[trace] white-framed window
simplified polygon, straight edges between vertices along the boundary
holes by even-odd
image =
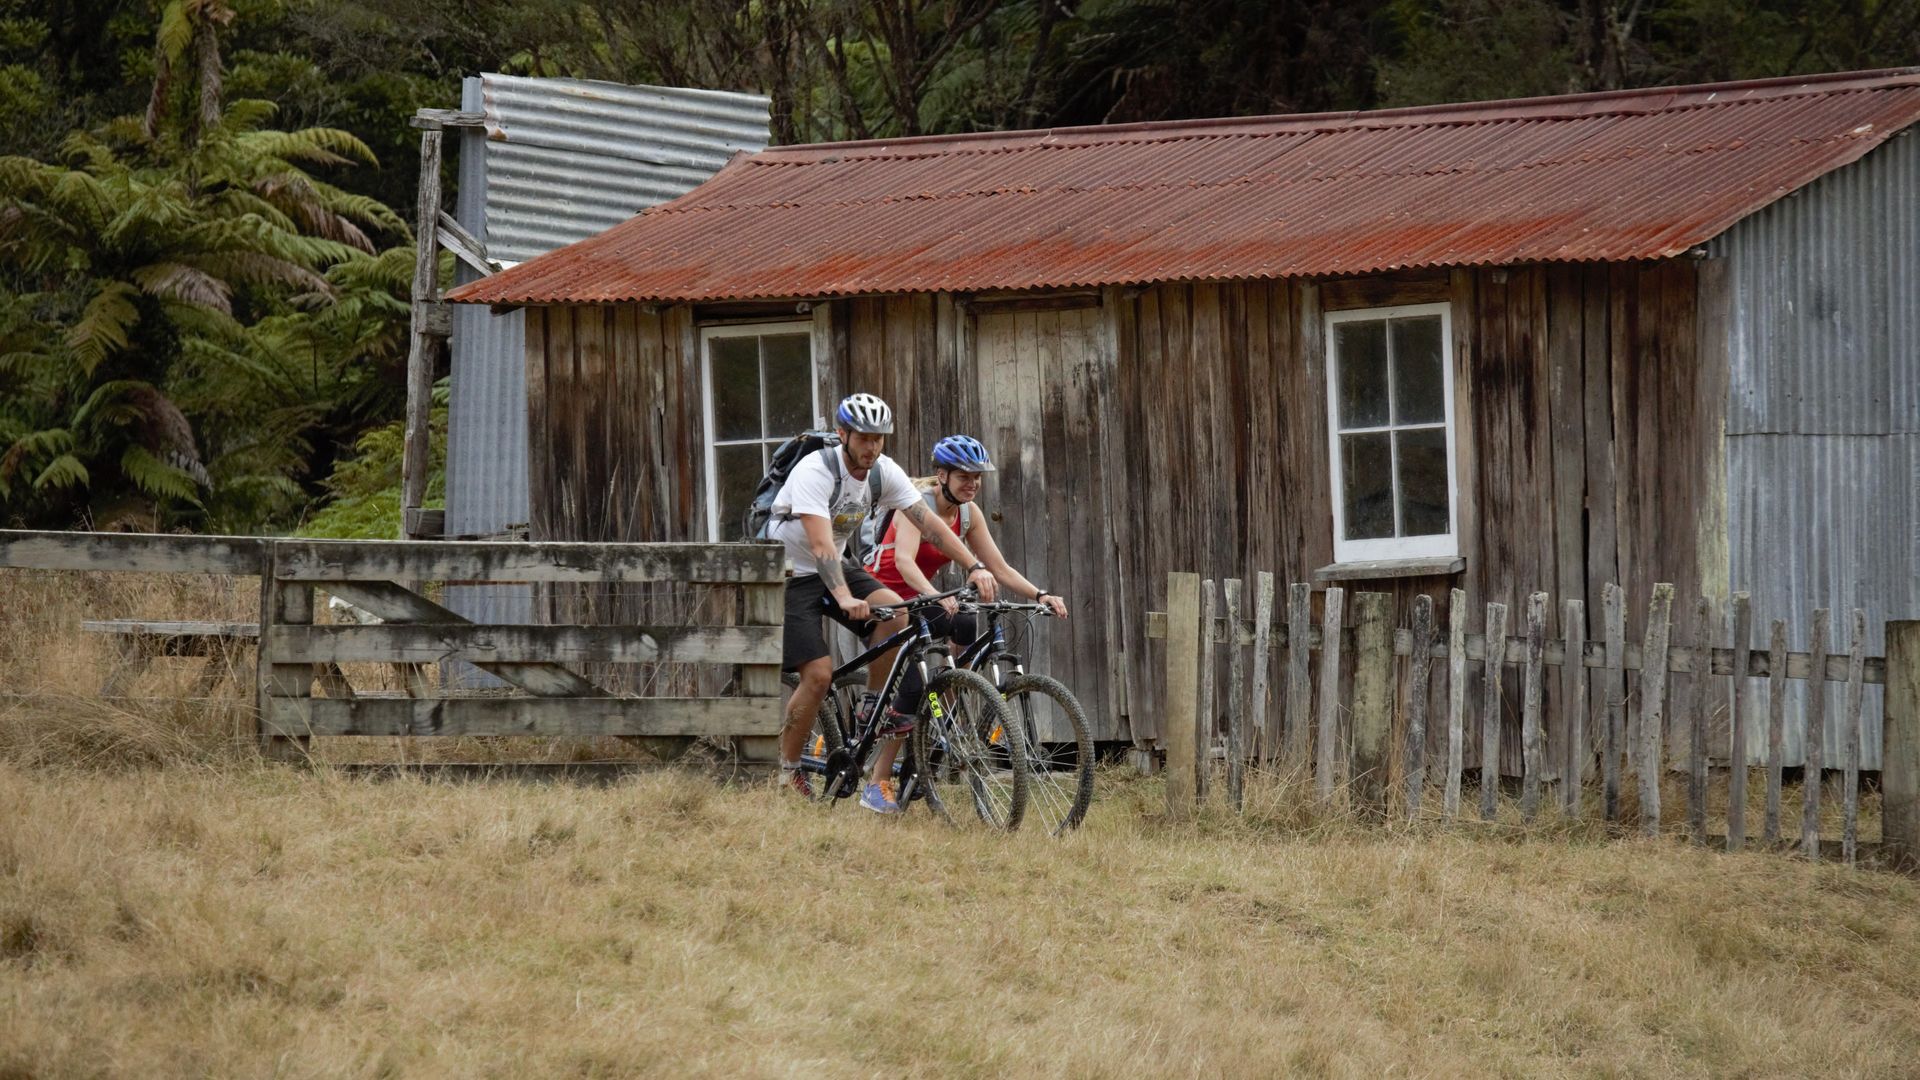
[[[773,451],[784,440],[814,425],[820,412],[811,345],[811,322],[786,322],[705,327],[701,334],[706,440],[707,497],[710,541],[720,542],[742,540],[741,519]]]
[[[1449,305],[1442,303],[1334,312],[1325,316],[1335,562],[1458,556],[1458,491],[1454,423],[1454,379]]]

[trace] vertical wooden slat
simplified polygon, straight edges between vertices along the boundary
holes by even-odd
[[[1576,818],[1582,811],[1583,774],[1586,762],[1586,721],[1588,714],[1588,681],[1585,663],[1585,618],[1584,601],[1577,599],[1567,599],[1564,606],[1565,658],[1563,665],[1564,703],[1568,718],[1567,723],[1566,757],[1562,782],[1562,801],[1565,815]]]
[[[1674,588],[1672,583],[1655,584],[1648,612],[1639,682],[1640,695],[1638,763],[1641,830],[1644,836],[1658,835],[1661,819],[1661,781],[1663,773],[1664,720],[1666,711],[1671,617]]]
[[[406,409],[403,448],[402,507],[415,508],[423,504],[430,474],[432,390],[437,356],[445,338],[428,330],[428,307],[439,302],[438,273],[439,252],[438,235],[441,194],[440,179],[443,131],[433,127],[422,132],[421,141],[416,229],[416,261],[411,290],[411,329],[406,382]]]
[[[1201,587],[1201,600],[1198,689],[1198,708],[1195,756],[1195,800],[1204,803],[1209,796],[1216,725],[1216,678],[1214,649],[1217,632],[1215,623],[1218,613],[1218,587],[1214,579],[1203,579]]]
[[[1457,588],[1450,591],[1449,608],[1448,669],[1448,715],[1447,760],[1443,797],[1443,814],[1448,820],[1456,817],[1459,811],[1464,764],[1466,675],[1467,669],[1466,645],[1467,601],[1465,591]]]
[[[1426,735],[1435,631],[1433,596],[1423,593],[1415,597],[1412,634],[1412,645],[1409,666],[1408,715],[1405,745],[1405,804],[1408,820],[1416,820],[1419,816],[1426,779]]]
[[[1763,842],[1770,848],[1778,845],[1781,837],[1781,805],[1784,758],[1787,637],[1786,620],[1777,618],[1772,621],[1769,645],[1768,710],[1768,748],[1765,813],[1763,825]]]
[[[1495,817],[1500,776],[1499,753],[1503,713],[1502,682],[1505,663],[1507,606],[1501,603],[1491,601],[1486,608],[1483,698],[1481,718],[1480,809],[1482,819],[1490,821]]]
[[[1249,713],[1246,726],[1254,743],[1250,755],[1254,761],[1267,761],[1273,756],[1276,740],[1269,729],[1270,703],[1270,674],[1272,666],[1272,628],[1275,592],[1275,581],[1272,572],[1262,571],[1257,574],[1252,682],[1249,697]]]
[[[1739,592],[1732,597],[1731,614],[1733,641],[1733,665],[1730,688],[1731,711],[1729,721],[1729,796],[1726,850],[1739,852],[1744,846],[1746,835],[1747,762],[1745,721],[1748,690],[1748,675],[1751,658],[1751,614],[1749,593]]]
[[[784,585],[776,583],[746,585],[744,622],[749,626],[781,626],[784,621]],[[743,667],[741,675],[741,689],[744,694],[755,696],[778,696],[780,692],[780,671],[777,665],[750,665]]]
[[[1712,599],[1703,596],[1697,600],[1694,627],[1693,675],[1690,681],[1687,720],[1690,729],[1688,807],[1689,821],[1696,844],[1706,844],[1707,781],[1708,777],[1708,717],[1711,706],[1713,680],[1711,672],[1714,633],[1716,626]]]
[[[1902,620],[1885,623],[1886,669],[1882,775],[1882,819],[1883,853],[1892,869],[1910,872],[1920,868],[1920,621]]]
[[[1546,611],[1548,596],[1544,591],[1529,595],[1527,611],[1527,647],[1523,677],[1522,745],[1523,750],[1522,817],[1530,822],[1537,815],[1545,766],[1542,716]]]
[[[1391,593],[1362,592],[1356,595],[1357,626],[1352,716],[1352,785],[1354,806],[1369,820],[1384,820],[1387,813],[1389,760],[1388,756],[1393,704],[1393,610]]]
[[[1325,590],[1322,626],[1322,647],[1319,686],[1318,727],[1315,750],[1315,784],[1317,796],[1324,801],[1332,801],[1336,786],[1337,736],[1340,679],[1341,631],[1344,615],[1344,593],[1342,587],[1332,586]]]
[[[1602,754],[1603,814],[1606,822],[1618,821],[1619,815],[1621,741],[1624,733],[1624,650],[1625,624],[1623,591],[1617,583],[1608,583],[1603,593],[1604,647],[1604,691],[1606,706],[1606,718],[1601,737]]]
[[[1169,573],[1168,578],[1168,600],[1166,698],[1164,729],[1166,764],[1165,787],[1169,820],[1184,821],[1192,814],[1195,801],[1194,781],[1197,722],[1196,700],[1199,671],[1199,577],[1191,573]]]
[[[1856,608],[1853,612],[1843,722],[1844,781],[1843,794],[1843,861],[1849,868],[1857,864],[1858,803],[1861,728],[1867,624],[1864,610]]]
[[[278,714],[283,724],[291,722],[303,727],[310,723],[310,711],[304,707],[311,696],[314,666],[309,662],[283,663],[274,658],[268,668],[268,691],[272,698],[303,706],[290,714],[283,705]],[[278,581],[263,577],[263,588],[271,593],[271,621],[273,625],[304,626],[313,622],[313,588],[309,583]],[[310,747],[310,736],[271,736],[262,746],[268,758],[284,760],[304,760]],[[257,648],[263,655],[272,652],[264,633]]]
[[[1285,742],[1284,760],[1289,771],[1296,772],[1308,766],[1312,692],[1310,668],[1311,586],[1304,583],[1291,583],[1289,587],[1288,630],[1288,681],[1284,736]]]
[[[1802,787],[1802,854],[1817,861],[1820,855],[1820,813],[1824,764],[1824,716],[1827,694],[1825,676],[1830,644],[1830,609],[1823,608],[1814,610],[1810,632],[1811,674],[1806,687],[1805,758]]]
[[[1226,620],[1226,648],[1228,652],[1229,706],[1227,720],[1227,795],[1230,806],[1237,812],[1242,806],[1247,711],[1244,657],[1245,651],[1238,642],[1241,619],[1243,580],[1236,578],[1223,582]]]

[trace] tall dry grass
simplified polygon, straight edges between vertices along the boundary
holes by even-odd
[[[803,805],[762,788],[721,788],[704,778],[666,770],[611,788],[354,780],[325,769],[27,770],[0,764],[0,1076],[787,1076],[822,1072],[914,1076],[1639,1076],[1911,1076],[1920,1047],[1920,889],[1910,880],[1760,855],[1722,856],[1670,841],[1607,841],[1572,828],[1539,836],[1506,829],[1367,828],[1316,818],[1300,793],[1257,785],[1252,813],[1165,824],[1159,783],[1108,775],[1086,830],[1059,842]]]

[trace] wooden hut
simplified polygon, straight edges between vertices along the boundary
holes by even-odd
[[[1372,112],[1193,121],[784,147],[737,157],[706,185],[594,237],[460,288],[451,300],[526,309],[534,538],[632,540],[729,539],[766,450],[856,388],[884,396],[902,418],[890,451],[911,469],[941,434],[976,432],[1003,464],[983,495],[1008,556],[1075,609],[1041,660],[1085,698],[1100,738],[1148,744],[1157,734],[1155,654],[1143,635],[1172,570],[1330,582],[1522,604],[1533,589],[1585,599],[1597,623],[1602,585],[1675,582],[1680,612],[1697,596],[1752,586],[1759,620],[1775,615],[1762,583],[1804,564],[1861,590],[1832,601],[1893,611],[1915,603],[1920,551],[1875,564],[1823,533],[1756,521],[1757,463],[1779,461],[1766,483],[1805,488],[1831,512],[1893,528],[1920,523],[1920,291],[1920,153],[1905,131],[1920,118],[1920,69]],[[1838,491],[1821,440],[1838,435],[1875,444],[1879,474],[1848,476]]]

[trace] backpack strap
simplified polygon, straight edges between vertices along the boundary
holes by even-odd
[[[817,452],[823,455],[830,455],[830,463],[829,470],[833,478],[833,484],[828,504],[830,514],[836,509],[844,478],[844,465],[837,445],[828,445]]]

